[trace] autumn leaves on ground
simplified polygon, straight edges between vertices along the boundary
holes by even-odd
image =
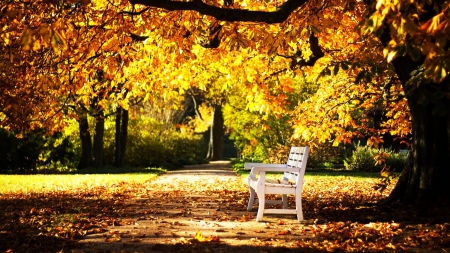
[[[131,176],[99,175],[55,176],[68,180],[66,189],[63,183],[33,191],[27,190],[20,193],[1,194],[0,208],[2,215],[0,226],[0,251],[5,252],[209,252],[236,252],[361,251],[373,252],[398,251],[429,251],[450,247],[448,215],[438,210],[429,210],[425,216],[411,211],[399,211],[393,207],[378,207],[374,204],[388,193],[390,188],[381,194],[372,188],[379,182],[377,178],[361,178],[350,176],[321,176],[311,173],[305,177],[303,205],[306,222],[298,223],[293,215],[266,215],[263,222],[255,222],[256,207],[250,212],[246,210],[248,191],[244,177],[235,175],[232,171],[217,170],[212,171],[196,171],[188,173],[170,173],[154,179],[145,174]],[[87,180],[77,186],[73,183],[76,178]]]

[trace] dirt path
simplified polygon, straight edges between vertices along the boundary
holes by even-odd
[[[212,164],[197,166],[188,166],[182,170],[172,171],[163,175],[152,181],[146,187],[147,192],[139,198],[127,200],[124,210],[120,210],[126,217],[114,223],[120,226],[106,226],[103,233],[88,235],[79,243],[81,248],[71,251],[75,253],[84,252],[130,252],[134,253],[151,252],[285,252],[293,251],[289,242],[296,238],[308,236],[301,224],[297,222],[294,215],[286,215],[279,217],[272,215],[265,217],[264,222],[255,222],[256,207],[250,212],[246,210],[248,198],[246,179],[239,176],[232,170],[230,164],[225,162],[217,162]],[[202,235],[196,237],[198,232]]]

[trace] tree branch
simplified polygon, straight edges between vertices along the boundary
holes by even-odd
[[[197,116],[203,121],[204,121],[202,117],[200,112],[199,112],[197,103],[195,98],[194,95],[191,95],[192,101],[193,99],[194,106],[194,110]]]
[[[135,10],[131,11],[122,11],[118,13],[120,14],[125,14],[133,16],[139,15],[145,12],[151,8],[149,7],[146,8],[138,12],[133,11]]]
[[[130,0],[130,4],[140,4],[149,7],[153,7],[165,9],[170,11],[181,10],[189,10],[196,11],[201,14],[210,16],[222,21],[228,21],[232,22],[237,21],[246,22],[244,21],[255,22],[260,22],[269,24],[276,23],[282,23],[289,17],[291,13],[309,1],[307,0],[288,0],[275,11],[271,12],[263,11],[254,11],[242,9],[232,9],[226,6],[225,8],[206,4],[201,0],[193,0],[189,2],[184,2],[172,0]]]
[[[295,54],[291,56],[285,56],[278,54],[278,56],[291,59],[291,65],[290,67],[292,70],[298,67],[309,66],[314,66],[315,62],[319,59],[323,57],[325,55],[320,46],[318,38],[315,36],[313,32],[310,35],[309,39],[310,49],[313,54],[311,55],[307,61],[303,58],[303,54],[301,50],[297,50]]]

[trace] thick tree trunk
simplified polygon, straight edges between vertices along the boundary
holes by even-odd
[[[421,104],[417,102],[427,96],[431,96],[431,92],[444,92],[439,89],[436,91],[432,84],[423,84],[412,91],[408,97],[409,105],[412,117],[413,133],[413,140],[412,144],[414,147],[413,157],[412,176],[411,181],[405,195],[405,202],[414,202],[421,205],[427,205],[427,202],[435,200],[438,197],[442,197],[450,192],[448,181],[450,174],[448,167],[450,163],[449,148],[449,116],[447,112],[441,115],[435,110],[439,103],[445,103],[447,107],[450,105],[449,100],[444,97],[440,100]]]
[[[126,149],[127,133],[128,122],[129,116],[128,110],[119,107],[117,110],[116,115],[116,122],[115,131],[116,129],[115,138],[115,156],[114,165],[117,167],[121,167],[124,165]]]
[[[212,138],[214,145],[213,144],[212,155],[211,160],[215,161],[224,159],[223,158],[224,134],[225,134],[224,127],[224,122],[222,110],[222,106],[220,105],[215,105],[214,108],[213,126],[212,127],[213,131],[212,132]]]
[[[96,118],[96,121],[94,139],[94,151],[93,149],[94,157],[94,167],[99,168],[103,167],[103,157],[104,137],[104,124],[105,124],[103,111],[102,110]]]
[[[91,154],[91,138],[89,130],[89,125],[87,117],[87,113],[83,113],[79,115],[78,123],[79,125],[79,131],[81,143],[81,157],[78,165],[78,169],[82,169],[87,168],[91,166],[92,159]]]
[[[450,133],[450,113],[447,108],[450,108],[450,99],[448,95],[450,91],[450,77],[439,84],[425,81],[422,77],[419,81],[415,80],[411,80],[411,73],[419,68],[424,62],[423,58],[417,61],[406,55],[395,58],[392,62],[398,77],[402,84],[409,106],[411,116],[412,128],[412,159],[403,172],[389,199],[392,200],[400,200],[405,203],[415,204],[421,207],[426,207],[438,198],[443,197],[448,198],[450,193],[450,184],[447,182],[450,177]],[[380,37],[381,42],[386,46],[392,38],[387,27]],[[435,15],[432,5],[425,5],[428,12],[421,17],[424,21]]]
[[[450,177],[450,170],[448,167],[450,163],[450,114],[447,109],[450,108],[450,99],[443,94],[448,94],[450,85],[450,78],[439,84],[422,82],[418,84],[409,83],[410,75],[411,71],[417,68],[418,64],[407,57],[399,57],[393,61],[394,66],[399,77],[402,82],[408,102],[411,115],[412,127],[412,166],[402,173],[408,175],[408,180],[405,188],[402,177],[393,192],[397,196],[392,196],[391,200],[399,199],[408,204],[415,204],[421,207],[426,207],[440,197],[449,197],[450,189],[450,184],[447,182]],[[439,108],[446,108],[440,111]]]

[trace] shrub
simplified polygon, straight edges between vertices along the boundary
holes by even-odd
[[[207,143],[204,143],[200,135],[189,137],[191,138],[180,136],[173,136],[171,143],[171,153],[173,156],[173,160],[180,164],[186,165],[201,164],[206,162],[205,160],[207,148]]]
[[[126,151],[126,161],[128,165],[133,166],[143,167],[160,166],[167,162],[166,153],[167,155],[166,149],[163,144],[159,141],[154,139],[148,138],[136,138],[136,136],[129,136],[128,141],[128,147]]]
[[[407,152],[394,152],[392,150],[389,154],[389,156],[386,160],[386,165],[390,167],[391,171],[397,172],[401,172],[403,170],[406,163],[407,162],[408,154]]]
[[[43,151],[43,147],[45,143],[45,140],[41,134],[37,131],[24,133],[10,132],[0,128],[0,172],[6,172],[27,173],[36,171],[40,164],[39,156]]]
[[[204,163],[207,145],[203,143],[202,135],[195,134],[192,132],[185,132],[185,129],[181,130],[172,127],[168,127],[158,121],[149,119],[145,120],[139,120],[131,121],[128,135],[126,155],[126,161],[127,165],[139,167],[163,167],[169,169],[180,167],[183,165],[198,164]]]
[[[46,135],[44,130],[35,130],[21,133],[15,132],[9,132],[0,128],[0,173],[37,173],[37,172],[53,170],[57,172],[59,168],[70,168],[74,166],[73,162],[75,154],[75,149],[68,137],[58,132],[51,135]]]
[[[358,144],[355,149],[351,156],[344,161],[344,165],[347,170],[363,171],[372,172],[379,172],[385,167],[383,166],[389,167],[393,171],[401,171],[406,162],[407,157],[407,153],[396,152],[390,149],[378,149],[367,146],[361,146]],[[376,156],[379,156],[381,153],[385,159],[384,163],[377,163]]]
[[[319,168],[334,168],[338,165],[342,165],[345,155],[348,150],[345,146],[341,146],[335,147],[330,144],[322,144],[318,146],[313,148],[312,147],[310,154],[308,158],[307,168],[311,169],[312,168],[316,169]]]

